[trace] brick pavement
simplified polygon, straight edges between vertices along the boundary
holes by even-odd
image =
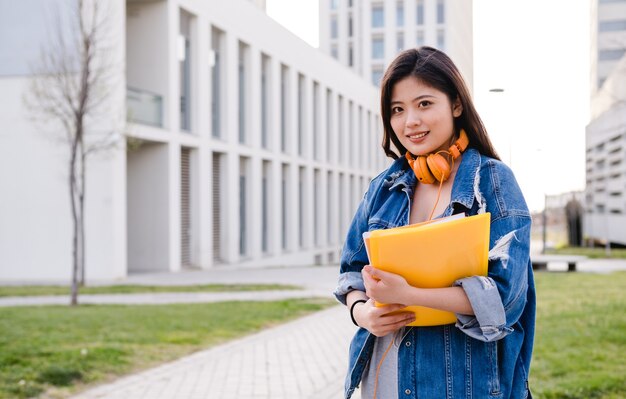
[[[346,314],[345,308],[339,305],[296,320],[180,359],[118,380],[89,390],[77,395],[73,399],[285,399],[334,399],[342,397],[343,383],[347,365],[347,353],[349,341],[355,330]]]

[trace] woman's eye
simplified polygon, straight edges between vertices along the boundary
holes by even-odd
[[[429,101],[425,100],[423,102],[422,100],[419,104],[420,107],[426,107],[430,105],[431,104],[433,104]]]
[[[403,108],[395,106],[397,107],[392,107],[391,112],[393,113],[391,114],[395,114],[398,113],[402,111],[402,109]]]

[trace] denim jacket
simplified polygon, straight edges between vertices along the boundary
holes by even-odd
[[[453,184],[450,203],[441,216],[463,213],[473,215],[485,212],[491,212],[488,277],[476,276],[461,279],[456,282],[466,293],[476,315],[470,316],[457,314],[456,324],[408,329],[399,347],[398,358],[398,390],[400,398],[501,398],[522,399],[531,397],[528,387],[528,380],[534,333],[535,305],[535,290],[529,254],[531,220],[524,198],[510,169],[500,161],[481,155],[477,150],[469,148],[464,154]],[[365,291],[360,271],[368,262],[361,233],[372,230],[391,228],[408,224],[416,177],[402,156],[386,170],[372,181],[354,216],[342,252],[339,282],[334,296],[345,305],[347,293],[355,289]],[[361,327],[356,333],[349,348],[349,369],[345,385],[345,398],[349,398],[360,382],[365,367],[371,357],[375,336]]]

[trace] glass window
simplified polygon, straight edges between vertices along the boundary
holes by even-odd
[[[416,46],[419,47],[424,45],[424,33],[423,31],[419,31],[417,32],[416,41]]]
[[[383,75],[383,69],[378,67],[372,69],[372,82],[375,86],[379,86]]]
[[[404,34],[402,33],[398,33],[397,36],[397,51],[399,52],[403,50],[404,48]]]
[[[220,104],[222,103],[221,95],[222,69],[221,65],[222,61],[222,45],[223,33],[215,28],[212,28],[212,58],[211,75],[212,73],[211,102],[212,128],[212,136],[217,138],[221,136],[221,120],[220,116],[221,110]]]
[[[399,2],[397,3],[396,12],[396,27],[400,27],[404,26],[404,6],[403,2]]]
[[[246,139],[247,103],[247,74],[248,76],[247,66],[248,46],[240,41],[239,45],[238,66],[238,89],[239,119],[239,143],[245,143]]]
[[[383,59],[384,57],[384,39],[381,37],[377,37],[372,39],[372,58],[375,59]]]
[[[283,65],[281,67],[281,149],[283,152],[287,152],[287,136],[288,116],[287,109],[289,102],[288,96],[289,82],[288,83],[289,75],[289,68]]]
[[[437,23],[442,25],[445,21],[445,13],[444,0],[437,0]]]
[[[624,54],[626,50],[626,49],[621,48],[623,49],[613,49],[603,50],[599,51],[598,58],[601,61],[609,61],[620,60]]]
[[[190,131],[190,115],[191,73],[191,44],[189,38],[181,34],[179,37],[179,58],[180,80],[180,129],[186,131]]]
[[[609,21],[600,21],[599,24],[598,28],[599,32],[610,32],[626,30],[626,20],[613,20]]]
[[[352,67],[354,65],[353,60],[353,47],[352,43],[350,43],[348,49],[348,66]]]
[[[298,73],[298,110],[297,114],[298,118],[298,154],[301,155],[303,154],[304,146],[305,112],[306,104],[305,100],[306,94],[306,83],[304,75]]]
[[[440,50],[445,51],[445,32],[442,30],[438,30],[437,33],[437,48]]]
[[[336,10],[338,5],[338,0],[331,0],[330,3],[330,7],[332,10]]]
[[[424,5],[423,0],[417,0],[416,15],[416,21],[417,25],[423,25],[424,23]]]
[[[331,48],[331,56],[336,59],[338,59],[338,49],[337,45],[332,45]]]
[[[383,27],[384,25],[384,10],[383,5],[374,5],[372,8],[372,28]]]
[[[338,25],[337,18],[336,16],[332,16],[331,19],[331,37],[332,39],[336,39],[338,36]]]
[[[353,19],[351,14],[348,19],[348,37],[352,37],[353,35]]]
[[[261,144],[263,148],[268,148],[269,144],[268,142],[270,113],[270,91],[269,87],[270,63],[270,58],[262,53],[261,58],[261,129]]]

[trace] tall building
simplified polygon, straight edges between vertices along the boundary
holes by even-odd
[[[184,268],[241,267],[324,264],[336,262],[353,212],[371,178],[384,168],[386,161],[378,145],[380,134],[377,90],[362,79],[281,27],[263,12],[263,1],[231,0],[113,0],[108,3],[107,58],[113,61],[110,76],[110,95],[102,107],[106,113],[87,126],[89,135],[94,128],[116,131],[117,146],[92,157],[87,166],[86,218],[86,281],[118,279],[134,272],[175,272]],[[0,13],[0,175],[0,280],[69,280],[71,270],[72,226],[67,180],[68,148],[62,142],[64,131],[53,121],[34,123],[29,106],[19,100],[26,95],[35,76],[30,68],[50,32],[63,31],[41,11],[49,8],[69,22],[71,0],[36,0],[13,3]]]
[[[626,52],[626,0],[592,0],[592,20],[591,24],[592,28],[591,53],[591,92],[596,93],[602,86],[605,81],[615,68],[620,60]]]
[[[400,51],[424,45],[435,47],[445,51],[459,67],[471,89],[473,80],[473,27],[472,0],[457,1],[441,0],[320,0],[320,49],[335,58],[341,63],[378,86],[386,67]]]
[[[591,61],[591,84],[592,88],[591,109],[591,121],[586,128],[586,178],[585,199],[586,207],[583,228],[585,236],[592,240],[626,245],[626,50],[626,0],[594,0],[592,4]]]

